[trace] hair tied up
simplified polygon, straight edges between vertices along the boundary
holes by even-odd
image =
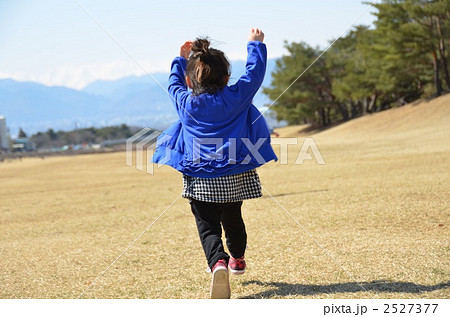
[[[191,79],[193,94],[198,95],[204,93],[210,93],[212,94],[226,86],[230,72],[229,71],[230,65],[223,52],[214,48],[210,48],[210,41],[205,38],[197,38],[193,43],[191,49],[191,54],[188,60],[186,74]]]
[[[210,55],[210,49],[209,51],[210,42],[206,39],[196,39],[193,43],[192,47],[191,48],[192,51],[194,56],[198,56],[198,57]]]

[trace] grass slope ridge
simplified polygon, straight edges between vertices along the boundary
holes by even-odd
[[[345,122],[337,126],[319,132],[307,133],[306,131],[307,125],[290,126],[277,129],[277,132],[283,137],[301,137],[309,135],[324,137],[344,137],[352,139],[364,137],[371,138],[386,137],[386,135],[390,135],[410,133],[415,136],[432,131],[437,132],[443,130],[449,132],[450,112],[450,94],[428,101],[420,101],[408,104],[404,106],[366,115],[356,119]]]

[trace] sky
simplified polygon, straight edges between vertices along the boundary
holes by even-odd
[[[179,54],[179,47],[185,41],[200,36],[210,37],[214,46],[224,51],[231,60],[244,60],[246,56],[246,44],[249,28],[254,27],[261,28],[265,34],[269,58],[275,58],[287,53],[284,48],[285,42],[305,42],[313,46],[326,47],[330,41],[340,36],[359,17],[355,25],[371,25],[374,19],[372,8],[361,16],[369,6],[360,0],[335,0],[239,1],[235,0],[223,1],[126,0],[0,0],[0,78],[10,78],[21,81],[35,81],[51,86],[57,85],[80,89],[89,83],[99,79],[112,80],[131,75],[142,75],[155,72],[169,72],[171,59]],[[93,17],[101,26],[95,23]]]

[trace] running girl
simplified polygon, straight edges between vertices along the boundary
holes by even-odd
[[[269,161],[278,160],[270,144],[270,132],[264,119],[251,101],[262,84],[266,70],[267,56],[266,46],[263,42],[264,34],[260,29],[254,28],[250,32],[247,45],[248,54],[245,74],[233,85],[227,86],[230,75],[230,64],[222,51],[210,47],[209,41],[201,38],[185,42],[181,47],[179,56],[172,63],[169,81],[169,92],[174,101],[179,118],[177,122],[161,134],[158,140],[153,162],[170,165],[183,174],[183,197],[188,198],[197,226],[202,246],[212,273],[211,289],[211,298],[230,298],[229,271],[234,274],[243,274],[246,268],[245,255],[247,236],[241,213],[242,201],[262,196],[259,177],[255,169]],[[226,242],[230,255],[225,252],[222,241],[222,225],[225,232]]]

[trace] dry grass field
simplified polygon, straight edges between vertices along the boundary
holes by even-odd
[[[302,166],[294,164],[300,146],[290,146],[289,164],[271,163],[258,169],[266,195],[258,200],[245,201],[243,209],[249,238],[247,254],[248,270],[242,277],[231,276],[232,298],[450,298],[450,95],[429,102],[424,102],[363,117],[312,135],[327,164],[319,165],[314,161],[306,161]],[[188,202],[180,196],[182,184],[180,174],[168,167],[162,167],[150,175],[125,165],[125,153],[42,158],[0,163],[0,298],[77,298],[90,285],[82,298],[208,298],[210,275],[205,272],[206,264]],[[305,139],[300,127],[279,128],[280,136],[299,137],[300,145]],[[162,216],[95,283],[91,284],[163,212]]]

